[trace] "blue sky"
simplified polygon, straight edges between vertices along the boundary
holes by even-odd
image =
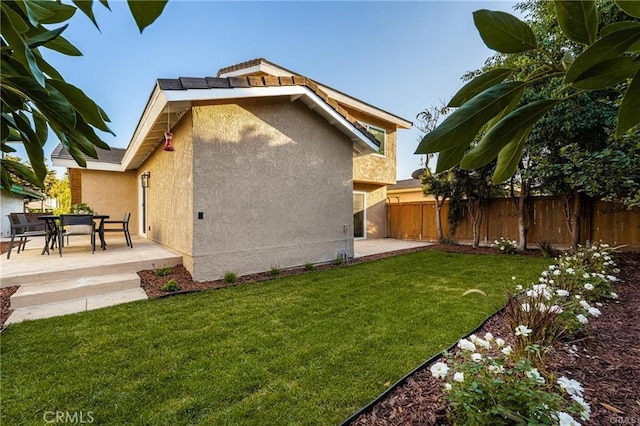
[[[443,100],[448,101],[463,83],[459,78],[467,71],[479,68],[492,53],[482,42],[473,24],[472,12],[479,9],[501,10],[513,13],[514,2],[459,1],[387,2],[220,2],[171,0],[158,20],[140,35],[124,1],[111,1],[111,13],[96,2],[94,7],[101,32],[82,13],[77,12],[64,35],[84,53],[83,57],[67,57],[53,52],[44,55],[62,74],[67,81],[81,88],[109,114],[116,137],[106,134],[102,138],[113,147],[127,147],[157,78],[195,77],[214,76],[219,68],[261,57],[412,121],[420,111]],[[406,179],[420,164],[420,157],[413,154],[417,145],[418,131],[414,130],[398,132],[398,179]],[[50,140],[45,148],[48,159],[58,141]]]

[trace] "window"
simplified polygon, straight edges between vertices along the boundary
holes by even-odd
[[[380,147],[377,154],[381,155],[385,155],[386,130],[366,124],[365,125],[369,133],[371,133],[380,143]]]

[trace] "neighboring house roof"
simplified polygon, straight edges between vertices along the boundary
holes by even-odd
[[[422,185],[420,179],[408,179],[404,180],[397,181],[397,183],[393,185],[389,185],[387,188],[388,191],[393,191],[412,190],[421,189]]]
[[[45,195],[39,192],[23,186],[16,184],[12,184],[11,189],[11,194],[15,194],[22,195],[26,198],[39,199],[44,199]]]
[[[333,100],[367,114],[373,115],[390,122],[401,128],[409,129],[414,124],[410,121],[388,112],[333,88],[311,79],[306,78],[314,83]],[[220,69],[217,74],[218,77],[226,77],[245,76],[250,74],[280,76],[299,76],[299,74],[290,70],[273,63],[263,58],[258,58]]]
[[[99,158],[96,159],[86,156],[87,166],[90,170],[92,165],[96,165],[99,163],[113,165],[113,170],[118,170],[126,152],[126,150],[121,148],[111,148],[110,151],[95,147]],[[55,163],[54,165],[58,167],[78,167],[77,164],[67,149],[60,144],[58,144],[51,155]]]

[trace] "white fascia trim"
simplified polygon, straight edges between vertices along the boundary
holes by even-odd
[[[75,168],[80,169],[95,170],[106,171],[121,172],[125,170],[121,164],[115,163],[107,163],[103,162],[91,161],[87,158],[86,165],[86,169],[80,166],[72,159],[65,159],[54,158],[52,161],[52,165],[56,167]]]
[[[389,122],[393,123],[402,128],[408,129],[414,126],[412,122],[405,120],[379,109],[365,103],[357,99],[337,91],[327,86],[317,83],[321,90],[322,90],[331,98],[339,102],[365,113]]]
[[[331,123],[337,127],[351,139],[358,152],[365,153],[372,153],[378,151],[378,146],[371,141],[359,130],[311,90],[302,86],[274,86],[268,87],[233,88],[229,89],[191,89],[183,91],[175,90],[170,90],[163,92],[166,102],[221,100],[281,96],[288,96],[294,98],[308,99],[313,106],[315,111],[321,113]]]
[[[167,99],[163,92],[156,83],[150,99],[147,106],[144,111],[138,125],[135,130],[130,143],[126,151],[122,161],[122,171],[127,170],[138,150],[143,143],[147,135],[164,109],[167,103]]]

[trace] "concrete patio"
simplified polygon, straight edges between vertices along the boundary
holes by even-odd
[[[19,254],[15,248],[9,260],[4,254],[0,260],[0,287],[20,286],[10,298],[11,307],[13,311],[6,324],[79,312],[148,298],[140,285],[139,271],[181,264],[183,259],[180,255],[138,236],[133,236],[133,248],[129,248],[122,237],[106,235],[107,250],[97,249],[93,255],[86,238],[72,237],[71,244],[64,247],[62,258],[55,249],[48,254],[41,255],[44,238],[35,238],[27,243],[26,249]],[[431,245],[425,242],[388,239],[356,240],[354,246],[355,258]]]

